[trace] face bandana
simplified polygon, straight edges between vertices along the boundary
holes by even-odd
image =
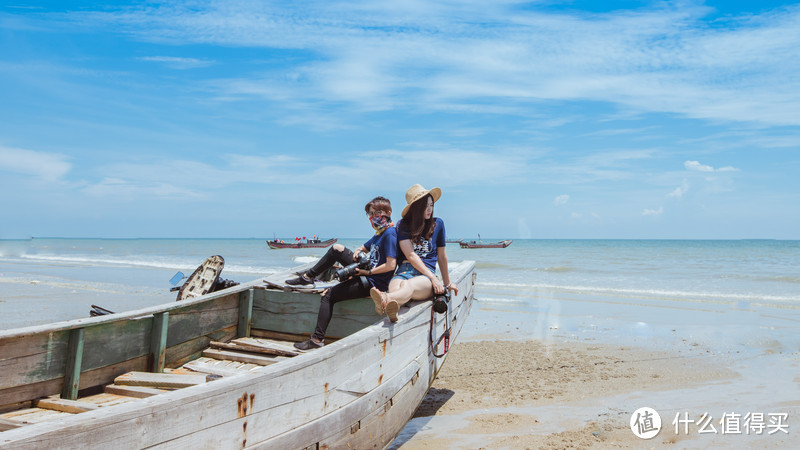
[[[370,222],[372,226],[375,230],[377,235],[381,234],[388,228],[394,225],[391,221],[391,217],[384,215],[375,215],[369,217]]]

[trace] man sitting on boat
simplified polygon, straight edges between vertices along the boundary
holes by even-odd
[[[290,285],[312,285],[315,277],[325,272],[337,262],[346,266],[367,257],[369,269],[357,268],[354,276],[324,291],[322,295],[316,328],[310,339],[293,345],[299,349],[305,350],[323,347],[325,333],[332,316],[334,304],[340,301],[370,296],[370,288],[386,290],[396,268],[397,246],[397,234],[391,219],[392,208],[389,199],[378,196],[365,205],[365,210],[375,233],[368,241],[354,251],[352,251],[341,244],[334,244],[313,267],[296,278],[284,281]],[[375,309],[380,315],[384,312]]]

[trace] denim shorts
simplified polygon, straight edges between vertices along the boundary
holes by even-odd
[[[403,261],[398,267],[392,280],[397,279],[407,280],[417,276],[424,275],[413,267],[409,261]]]

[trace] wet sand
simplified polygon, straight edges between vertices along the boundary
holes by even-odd
[[[506,332],[493,338],[467,331],[464,341],[456,344],[415,417],[390,448],[413,449],[465,448],[686,448],[798,447],[800,443],[800,347],[743,349],[739,346],[709,346],[675,329],[671,339],[637,339],[637,346],[621,345],[596,338],[554,333],[534,339],[511,339]],[[764,413],[764,423],[769,423],[772,414],[787,414],[787,432],[765,427],[761,433],[748,433],[740,420],[739,434],[728,425],[730,433],[723,433],[720,419],[727,414]],[[648,440],[638,438],[630,428],[631,416],[640,407],[651,407],[661,415],[662,427],[657,436]],[[685,417],[693,420],[686,433],[682,424],[676,434],[673,422],[676,416]],[[707,414],[716,433],[700,433],[699,421]]]

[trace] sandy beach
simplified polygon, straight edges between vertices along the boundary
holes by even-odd
[[[416,415],[391,447],[407,449],[462,448],[737,448],[796,447],[800,441],[797,419],[800,415],[800,347],[789,348],[776,343],[760,348],[706,345],[688,335],[682,337],[676,327],[671,339],[635,339],[635,345],[602,342],[594,337],[579,338],[553,330],[545,337],[510,340],[507,334],[495,336],[465,332],[464,340],[456,345]],[[651,407],[661,415],[662,426],[657,436],[645,441],[633,434],[630,423],[633,412],[642,407]],[[756,421],[745,426],[744,418],[747,413],[763,413],[765,426],[759,433]],[[739,413],[738,428],[728,418],[723,433],[722,417]],[[673,422],[677,415],[681,420],[677,433]],[[514,323],[500,321],[494,325],[509,326]]]

